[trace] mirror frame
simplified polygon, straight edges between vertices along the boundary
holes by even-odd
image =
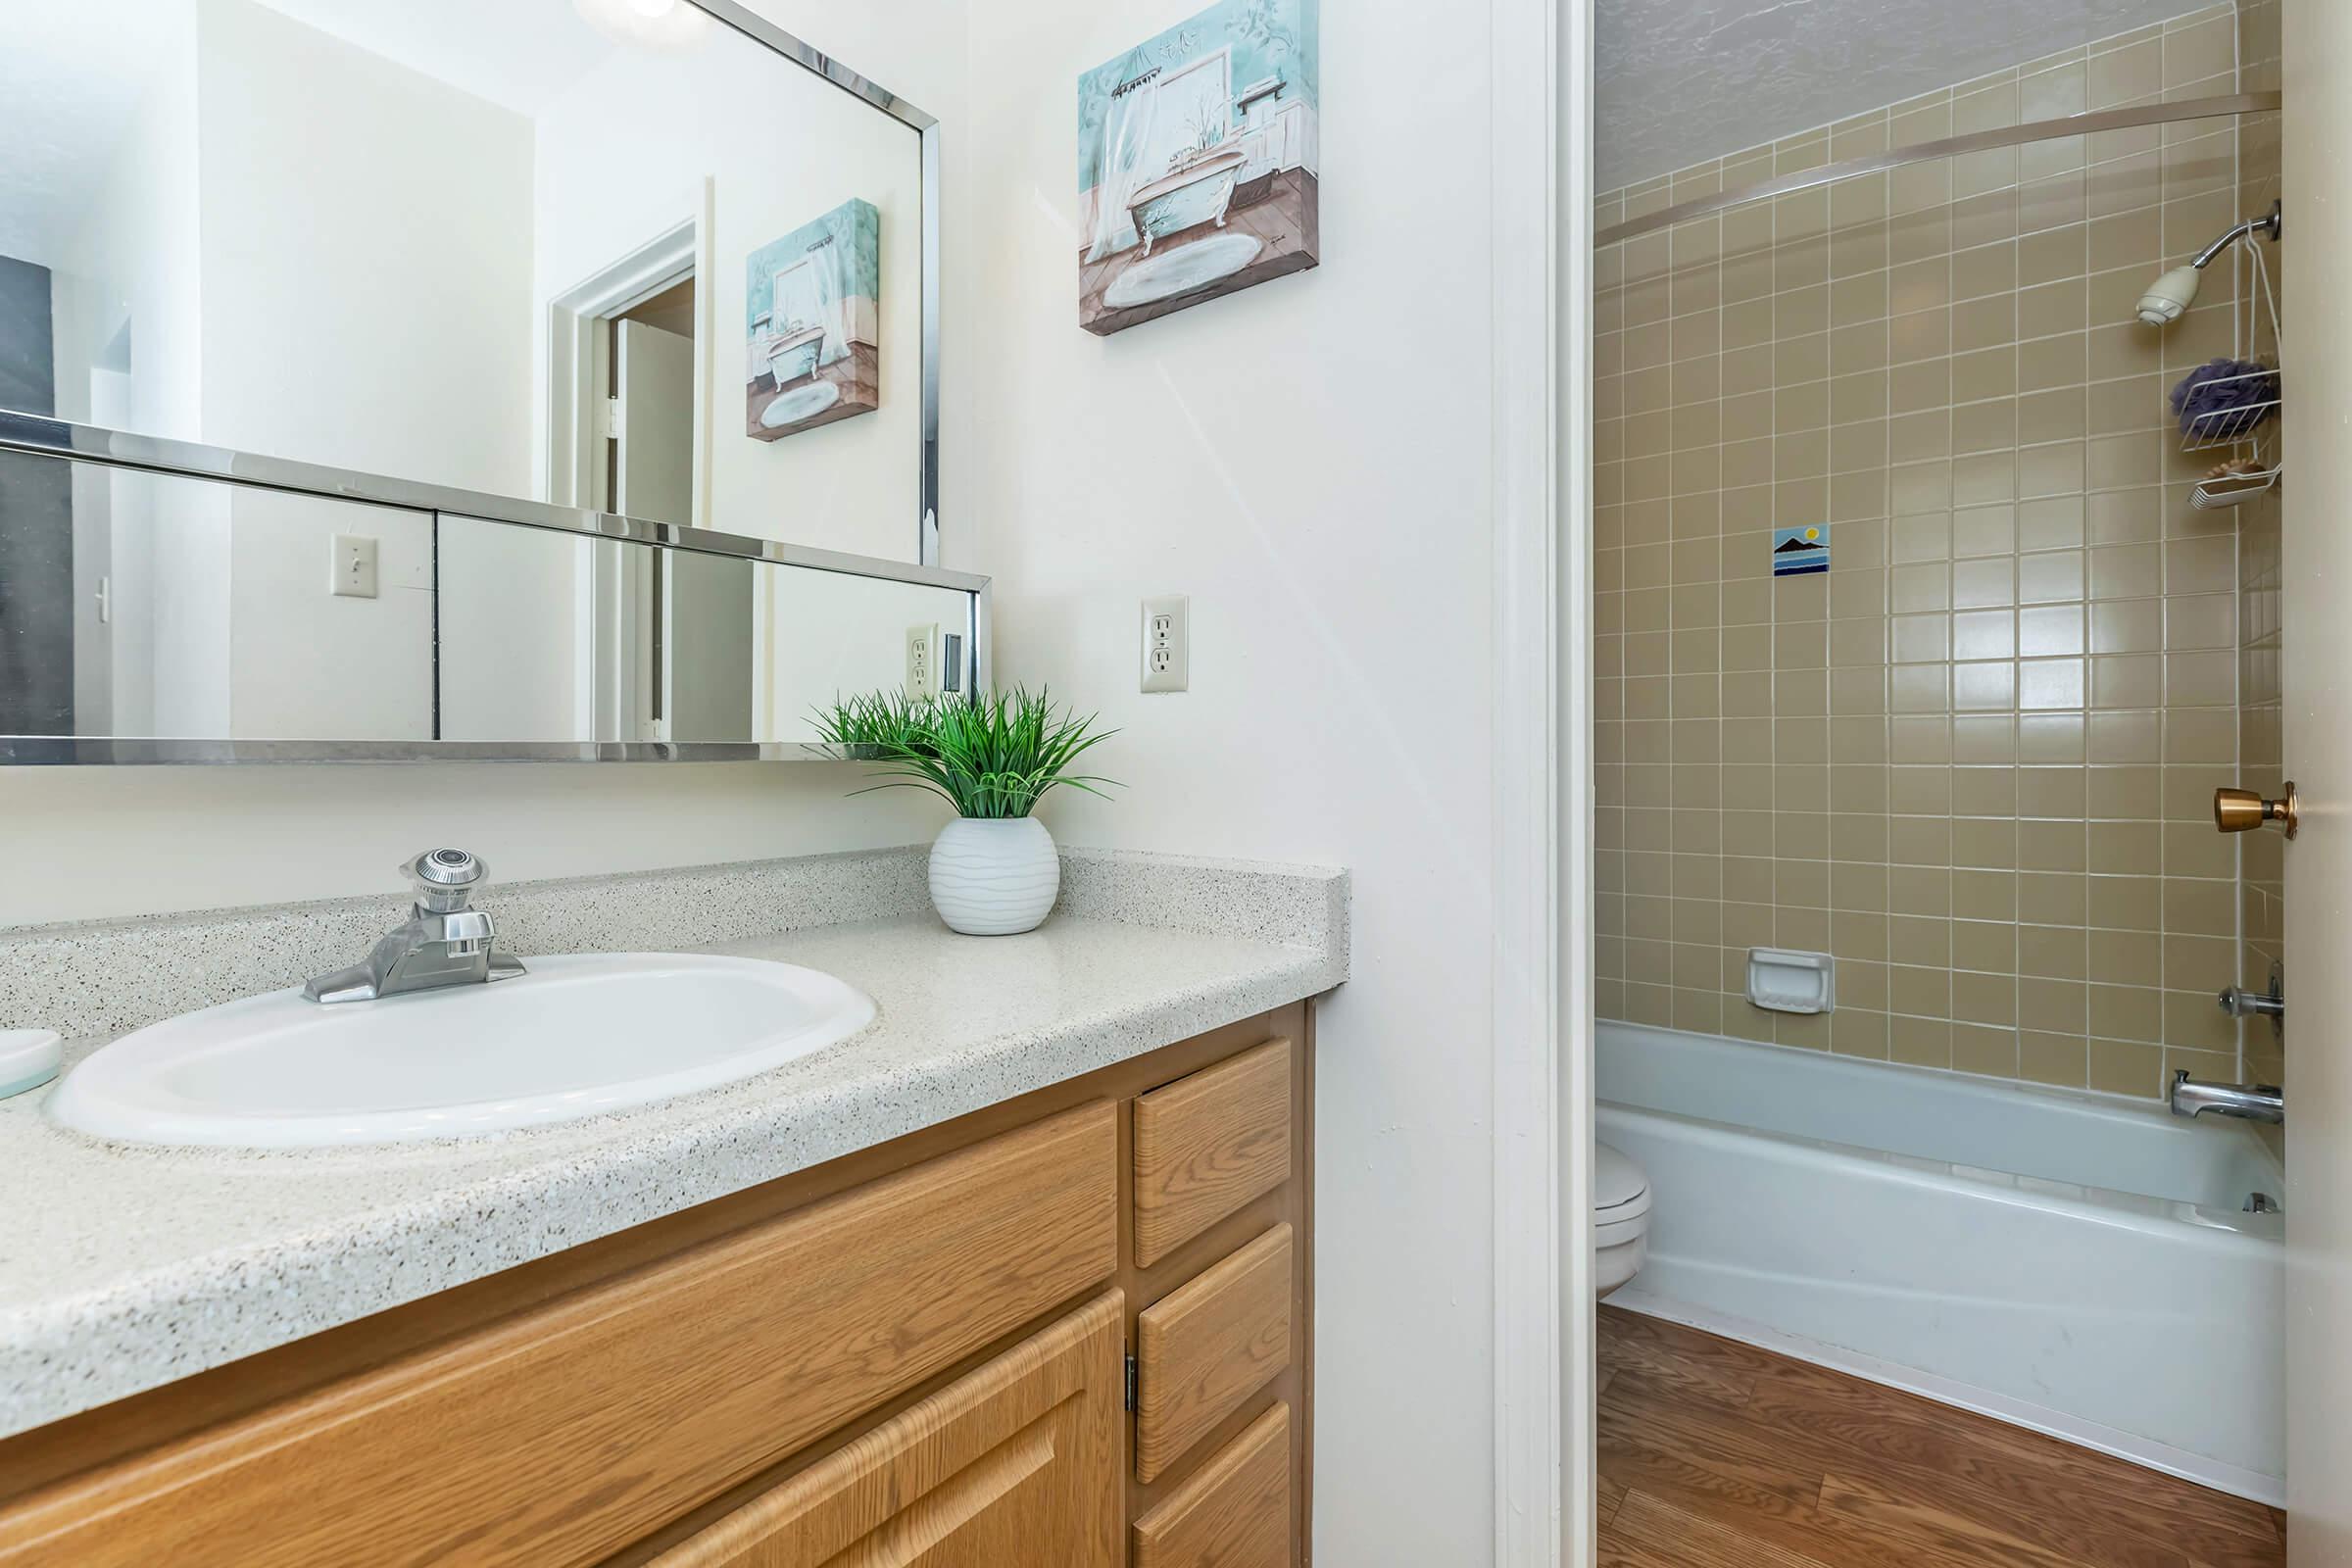
[[[163,474],[569,533],[769,564],[961,591],[967,596],[967,692],[986,690],[991,680],[991,588],[988,576],[943,569],[939,560],[941,129],[936,118],[731,0],[688,0],[716,21],[900,122],[916,135],[921,177],[920,365],[916,554],[911,563],[804,547],[767,539],[361,472],[0,410],[0,449]],[[798,742],[686,743],[377,742],[0,736],[0,766],[189,763],[497,761],[805,761],[834,760],[824,748]]]

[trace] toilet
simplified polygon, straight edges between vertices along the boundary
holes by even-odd
[[[1644,1263],[1651,1198],[1646,1174],[1628,1156],[1607,1145],[1596,1145],[1592,1202],[1595,1298],[1605,1298],[1632,1280]]]

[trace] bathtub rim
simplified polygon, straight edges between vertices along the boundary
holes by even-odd
[[[1762,1144],[1865,1169],[1874,1177],[1906,1186],[1947,1189],[1960,1185],[1972,1196],[2007,1206],[2034,1207],[2089,1223],[2159,1237],[2177,1237],[2182,1230],[2213,1239],[2215,1244],[2284,1248],[2284,1213],[2247,1214],[2140,1194],[1989,1170],[1856,1145],[1775,1132],[1610,1101],[1595,1102],[1596,1136],[1605,1143],[1606,1116],[1615,1115],[1695,1132],[1704,1141]]]
[[[2040,1203],[2067,1205],[2086,1218],[2110,1218],[2121,1213],[2284,1244],[2284,1206],[2257,1215],[2125,1190],[2001,1171],[1838,1140],[1815,1138],[1605,1099],[1596,1094],[1594,1107],[1649,1116],[1857,1158],[1878,1167],[1932,1180],[1957,1180],[1988,1193],[2005,1193]],[[1622,1031],[1636,1038],[1668,1039],[1773,1053],[1804,1062],[1811,1071],[1860,1079],[1889,1072],[1991,1103],[2025,1101],[2058,1104],[2068,1112],[2130,1128],[2167,1124],[2173,1119],[2161,1102],[2096,1091],[2054,1086],[1834,1053],[1664,1026],[1601,1019],[1595,1021],[1595,1054],[1606,1031]],[[2270,1180],[2267,1195],[2283,1206],[2285,1174],[2278,1155],[2246,1127],[2201,1129],[2199,1136],[2233,1137],[2257,1154]],[[2066,1188],[2089,1198],[2040,1188]]]

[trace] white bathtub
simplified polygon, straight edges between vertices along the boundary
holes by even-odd
[[[2247,1126],[2206,1118],[2191,1124],[2154,1105],[1604,1021],[1596,1027],[1598,1136],[1642,1165],[1653,1184],[1647,1265],[1612,1302],[1705,1327],[2001,1417],[2245,1496],[2284,1501],[2283,1218],[2241,1211],[2251,1193],[2280,1198],[2281,1169]]]

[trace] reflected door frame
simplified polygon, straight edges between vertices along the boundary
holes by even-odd
[[[690,517],[655,519],[710,526],[711,401],[714,333],[712,277],[713,181],[701,181],[696,211],[551,299],[546,309],[547,355],[542,398],[544,437],[540,445],[542,491],[553,504],[610,512],[607,447],[611,433],[612,321],[689,277],[697,280],[694,334],[692,501]],[[594,567],[578,583],[574,624],[579,643],[577,667],[591,673],[574,697],[580,732],[608,739],[660,740],[659,719],[648,720],[658,676],[643,658],[629,661],[614,639],[596,639],[594,629],[619,615],[650,612],[650,586],[625,579],[649,569],[627,547],[605,544],[593,553]]]
[[[603,473],[598,436],[610,376],[610,348],[604,324],[690,276],[707,280],[714,275],[712,181],[702,180],[697,211],[550,300],[547,309],[547,358],[544,394],[545,431],[541,449],[543,494],[555,505],[602,508]],[[660,520],[710,527],[711,386],[714,342],[713,290],[698,286],[696,302],[695,444],[693,515]]]

